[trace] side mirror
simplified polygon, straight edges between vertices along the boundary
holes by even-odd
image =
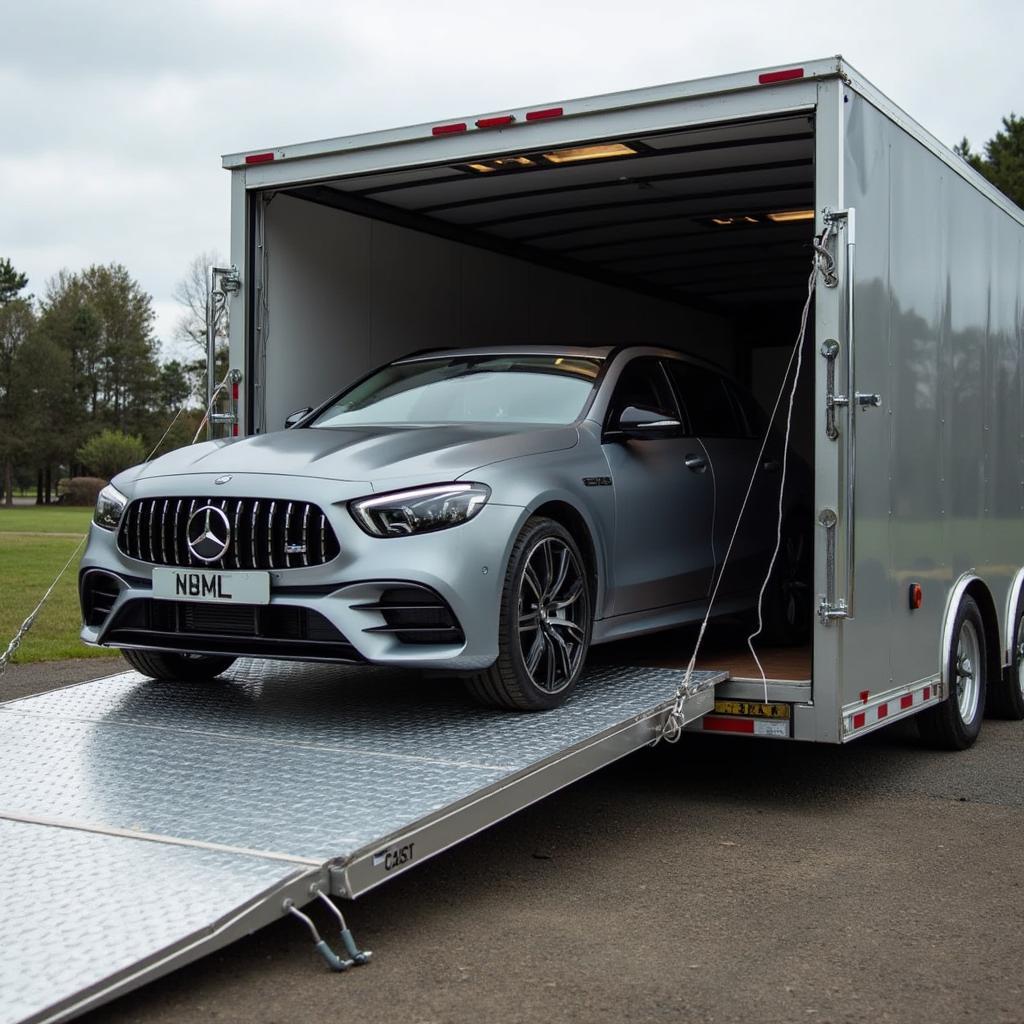
[[[681,428],[681,422],[674,417],[656,410],[632,406],[627,406],[619,415],[617,421],[612,424],[606,435],[610,438],[641,439],[653,439],[667,437]]]
[[[306,407],[290,414],[286,419],[284,425],[285,430],[291,428],[301,421],[312,412],[312,407]]]

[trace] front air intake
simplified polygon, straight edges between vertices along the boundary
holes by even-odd
[[[171,497],[138,499],[128,506],[119,528],[118,547],[128,557],[155,564],[227,570],[283,569],[322,565],[336,557],[340,549],[336,536],[323,511],[312,503],[277,499],[238,498]],[[189,523],[197,512],[202,515],[201,524],[207,520],[203,509],[211,509],[211,523],[218,540],[226,543],[222,555],[211,560],[200,559],[189,546]]]

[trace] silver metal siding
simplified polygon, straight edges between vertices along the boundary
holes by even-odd
[[[1002,617],[1010,583],[1024,556],[1024,522],[1021,517],[1021,227],[985,195],[858,94],[848,89],[844,203],[857,209],[857,377],[859,390],[882,392],[882,408],[858,412],[857,529],[857,618],[843,623],[842,703],[855,703],[861,691],[903,686],[939,674],[941,626],[952,584],[970,569],[986,582]],[[924,607],[910,612],[906,588],[912,580],[924,586]]]

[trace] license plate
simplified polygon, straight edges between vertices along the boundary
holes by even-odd
[[[789,703],[762,703],[732,700],[716,700],[715,705],[715,713],[769,719],[778,719],[789,720],[791,712]]]
[[[154,568],[152,580],[153,587],[152,596],[157,599],[217,603],[268,604],[270,597],[269,572],[229,572],[186,569]]]

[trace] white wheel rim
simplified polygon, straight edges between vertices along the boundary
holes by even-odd
[[[961,625],[957,642],[954,670],[955,674],[954,683],[958,708],[962,722],[966,725],[971,725],[977,713],[980,695],[980,675],[983,669],[981,662],[981,645],[975,625],[970,621],[964,621]]]

